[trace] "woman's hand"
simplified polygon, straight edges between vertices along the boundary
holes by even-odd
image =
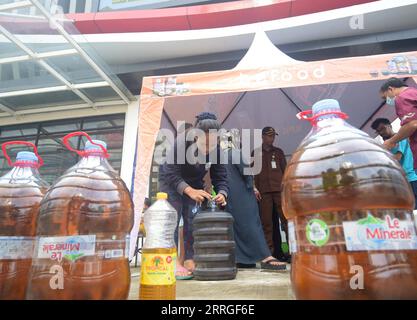
[[[210,194],[203,190],[201,190],[195,189],[191,187],[187,187],[184,191],[185,194],[193,200],[200,204],[206,199],[209,200],[212,198]]]
[[[258,202],[261,201],[262,198],[260,192],[259,193],[258,189],[254,188],[254,192],[256,199]]]
[[[213,199],[217,205],[222,206],[224,207],[227,204],[225,196],[222,194],[220,193],[216,195]]]

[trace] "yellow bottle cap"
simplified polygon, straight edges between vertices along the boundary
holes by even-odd
[[[157,192],[157,200],[164,200],[168,199],[168,194],[163,192],[159,192],[158,194]]]

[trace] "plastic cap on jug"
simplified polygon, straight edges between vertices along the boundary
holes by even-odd
[[[157,200],[164,200],[168,199],[168,194],[163,192],[159,192],[158,194],[157,192]]]
[[[312,107],[313,116],[326,111],[336,111],[340,112],[341,111],[340,106],[338,101],[334,99],[324,99],[326,100],[321,100],[315,103]]]
[[[90,141],[87,141],[84,148],[85,151],[91,151],[95,150],[102,151],[102,148],[99,146],[100,145],[102,146],[107,150],[107,145],[104,141],[100,140],[92,140],[95,144],[91,143]],[[96,145],[96,144],[100,144],[98,145]]]
[[[35,153],[27,151],[21,151],[20,153],[19,151],[16,157],[16,161],[13,165],[13,166],[17,166],[22,167],[20,166],[29,167],[38,167],[39,165],[39,160]]]
[[[31,161],[38,162],[38,159],[35,153],[27,151],[20,151],[22,152],[18,152],[17,155],[16,160],[21,161]]]

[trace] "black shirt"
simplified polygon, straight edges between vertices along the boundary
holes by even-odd
[[[221,193],[227,197],[228,193],[227,171],[225,165],[220,164],[220,149],[219,145],[214,152],[217,154],[216,163],[209,163],[209,154],[203,163],[193,164],[188,163],[186,158],[185,164],[177,164],[177,155],[178,145],[184,145],[184,143],[179,143],[177,142],[171,150],[173,153],[174,164],[170,164],[166,163],[161,165],[159,173],[159,181],[162,189],[174,190],[182,195],[185,188],[190,186],[195,189],[204,189],[204,177],[209,170],[210,172],[210,177],[216,193]],[[193,142],[187,142],[183,150],[187,150],[191,146]]]

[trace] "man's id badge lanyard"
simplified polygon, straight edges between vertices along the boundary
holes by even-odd
[[[273,154],[272,157],[271,165],[272,169],[277,169],[277,164],[275,158],[275,154]]]

